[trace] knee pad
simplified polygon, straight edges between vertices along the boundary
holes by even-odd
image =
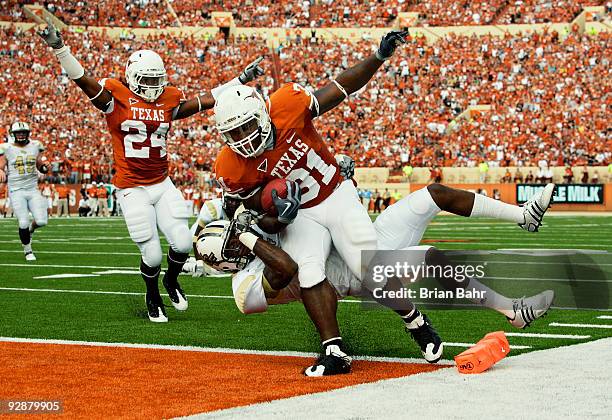
[[[408,205],[409,209],[417,215],[423,216],[424,215],[430,216],[432,219],[440,210],[440,209],[434,200],[428,188],[433,186],[433,184],[428,187],[420,189],[410,194],[407,198]],[[436,184],[436,190],[442,187]]]
[[[34,220],[35,222],[38,227],[42,227],[47,225],[48,223],[48,218],[47,216],[41,217],[36,217],[35,215]]]
[[[134,242],[139,243],[145,242],[151,239],[153,235],[152,223],[147,216],[147,212],[133,211],[124,214],[124,218],[131,238]]]
[[[324,281],[326,277],[325,272],[325,267],[317,262],[308,262],[299,266],[298,276],[300,287],[305,288],[311,288]]]
[[[191,215],[189,210],[187,201],[185,201],[179,191],[175,189],[171,189],[166,192],[164,198],[170,210],[171,216],[176,219],[188,219]]]
[[[161,246],[159,241],[150,241],[139,245],[141,251],[142,259],[145,264],[150,267],[157,267],[161,265],[162,261],[162,253]]]
[[[18,220],[18,224],[20,229],[28,229],[30,225],[30,223],[29,218],[26,218],[17,216]]]
[[[173,250],[178,253],[189,253],[193,246],[193,236],[186,225],[177,225],[172,229],[172,238],[167,238],[170,245]]]

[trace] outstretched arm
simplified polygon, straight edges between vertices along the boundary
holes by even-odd
[[[264,57],[259,57],[245,68],[239,77],[214,89],[209,93],[194,98],[182,103],[178,108],[174,116],[174,120],[186,118],[204,110],[210,109],[214,107],[216,99],[221,92],[227,88],[233,86],[247,83],[264,74],[263,69],[259,66]]]
[[[113,99],[111,93],[105,89],[92,77],[86,76],[83,67],[73,55],[63,41],[60,32],[53,24],[51,20],[47,20],[47,27],[39,33],[47,45],[51,47],[54,53],[67,74],[88,97],[94,106],[102,111],[107,111],[111,104]]]
[[[379,49],[373,54],[354,66],[341,73],[337,78],[327,85],[317,90],[314,94],[319,106],[318,109],[311,110],[313,118],[323,114],[328,111],[334,108],[338,105],[351,94],[362,88],[372,77],[384,62],[392,56],[396,48],[401,44],[406,43],[407,31],[391,31],[382,38]]]

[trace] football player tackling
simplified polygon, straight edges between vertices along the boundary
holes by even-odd
[[[0,144],[0,184],[8,181],[8,188],[10,201],[19,226],[19,236],[23,246],[26,261],[36,261],[31,245],[32,233],[38,228],[46,225],[48,221],[47,206],[47,200],[43,197],[38,189],[38,172],[47,173],[49,168],[41,154],[45,149],[40,142],[35,140],[30,140],[30,128],[26,122],[16,122],[11,125],[10,135],[14,142]],[[30,222],[30,211],[34,220]]]
[[[249,65],[238,78],[203,95],[187,100],[181,90],[168,84],[166,71],[161,57],[153,51],[141,50],[134,52],[129,58],[125,68],[125,80],[108,78],[100,81],[86,74],[83,68],[64,43],[58,30],[48,21],[48,26],[39,34],[52,49],[66,73],[87,96],[95,107],[104,113],[112,139],[115,173],[112,181],[117,189],[116,194],[131,238],[139,247],[141,254],[140,271],[146,285],[146,301],[149,319],[153,322],[168,322],[158,285],[158,278],[161,270],[162,252],[158,229],[163,233],[169,244],[167,259],[168,267],[162,282],[174,307],[182,311],[188,308],[187,299],[177,280],[178,276],[192,246],[188,226],[189,211],[182,195],[168,176],[168,160],[166,152],[166,138],[173,120],[183,119],[214,106],[216,96],[225,88],[250,81],[264,73],[258,65],[262,58]]]
[[[383,37],[376,52],[340,74],[328,84],[312,93],[295,83],[286,84],[273,93],[267,102],[251,87],[241,86],[229,88],[220,95],[214,109],[216,126],[226,143],[220,152],[215,163],[215,175],[227,194],[244,199],[249,198],[272,179],[285,178],[298,184],[298,188],[292,187],[287,198],[274,197],[280,212],[278,218],[261,219],[260,225],[264,231],[277,232],[286,228],[285,235],[300,239],[302,245],[299,254],[292,255],[299,267],[299,282],[302,289],[302,300],[324,343],[341,340],[335,315],[337,304],[335,290],[325,281],[325,263],[332,244],[347,264],[354,275],[359,278],[368,261],[361,261],[361,251],[377,249],[377,237],[368,214],[357,198],[357,193],[352,181],[343,179],[337,163],[313,125],[313,120],[336,107],[351,94],[364,87],[386,60],[392,57],[397,47],[405,41],[408,32],[392,31]]]

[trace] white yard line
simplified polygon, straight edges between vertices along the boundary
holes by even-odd
[[[599,319],[612,320],[612,316],[603,315],[601,316],[597,316],[597,319]]]
[[[451,342],[444,342],[444,346],[449,347],[462,347],[466,348],[474,346],[477,343],[471,343]],[[510,345],[511,350],[512,349],[527,349],[532,348],[531,346],[517,345]]]
[[[20,263],[0,263],[0,266],[17,267],[45,268],[72,268],[95,269],[130,269],[134,270],[135,266],[128,267],[114,266],[106,266],[84,265],[59,265],[54,264]],[[111,254],[109,253],[99,253],[102,254]],[[89,251],[88,254],[92,254]],[[124,255],[123,253],[118,255]],[[41,253],[40,251],[36,253]]]
[[[35,292],[65,293],[95,294],[108,295],[121,295],[140,296],[144,296],[144,293],[134,292],[105,291],[80,290],[72,289],[59,289],[37,288],[22,288],[4,287],[0,287],[0,290],[12,291]],[[187,297],[192,298],[228,299],[233,299],[233,296],[225,295],[198,295],[188,294]],[[167,296],[169,295],[161,293],[162,296]]]
[[[215,353],[244,354],[249,355],[261,355],[311,358],[319,356],[315,353],[291,351],[277,351],[223,348],[154,344],[111,342],[95,342],[71,340],[32,338],[8,337],[0,337],[0,342],[38,344],[70,345],[79,346],[108,347],[164,350]],[[352,359],[385,362],[428,364],[424,359],[411,358],[385,357],[365,356],[356,355]],[[447,365],[451,365],[455,363],[448,360],[441,360],[438,364]]]
[[[588,339],[592,337],[589,335],[581,335],[559,334],[532,333],[507,332],[503,333],[508,337],[523,337],[536,338],[559,339]]]
[[[137,252],[103,252],[91,251],[87,251],[82,255],[134,255],[142,255]],[[77,256],[80,255],[77,251],[50,251],[40,250],[36,249],[36,244],[34,244],[34,250],[35,254],[68,254]],[[0,250],[0,253],[18,253],[23,254],[23,250]],[[22,266],[42,266],[35,263],[36,264],[26,264]],[[0,266],[9,264],[0,264]]]
[[[612,329],[612,324],[583,324],[561,323],[553,322],[549,324],[549,326],[560,327],[581,328],[589,328],[608,329]]]

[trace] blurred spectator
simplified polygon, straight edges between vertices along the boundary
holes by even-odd
[[[517,168],[515,172],[514,179],[514,183],[523,183],[523,174],[520,169],[521,168]]]
[[[68,204],[69,188],[66,186],[64,181],[62,181],[61,184],[56,187],[56,191],[58,199],[57,204],[57,209],[56,216],[59,217],[63,216],[70,217],[69,209]]]
[[[573,173],[571,166],[566,166],[564,173],[563,180],[564,178],[564,183],[569,184],[571,184],[573,181],[574,176]]]

